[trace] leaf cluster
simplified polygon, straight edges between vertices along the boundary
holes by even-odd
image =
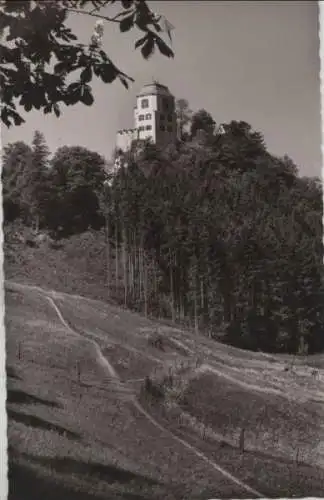
[[[76,35],[68,26],[68,16],[73,14],[99,17],[108,22],[118,22],[122,34],[134,27],[146,34],[136,42],[135,47],[140,47],[143,57],[148,58],[157,46],[161,53],[168,57],[173,57],[173,52],[159,35],[163,31],[158,19],[144,1],[121,1],[121,10],[113,19],[99,13],[115,1],[28,1],[16,2],[1,0],[0,5],[1,18],[0,27],[3,35],[0,50],[1,119],[8,127],[13,124],[20,125],[25,121],[18,107],[23,107],[26,113],[34,109],[60,116],[62,105],[70,106],[79,103],[89,106],[94,102],[91,83],[94,76],[107,84],[119,79],[127,89],[133,79],[118,68],[101,47],[91,41],[87,44],[80,43]]]

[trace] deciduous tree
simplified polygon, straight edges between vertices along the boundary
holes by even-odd
[[[102,47],[103,24],[97,24],[88,44],[81,43],[68,25],[68,19],[70,15],[89,16],[98,21],[118,24],[122,34],[134,28],[138,29],[142,35],[135,43],[135,49],[140,48],[143,57],[147,59],[157,47],[164,56],[173,58],[173,52],[160,35],[166,33],[170,34],[172,27],[165,18],[154,13],[144,0],[120,0],[120,12],[109,15],[109,8],[117,4],[116,0],[51,0],[25,1],[0,0],[2,43],[0,47],[1,54],[0,71],[1,101],[1,121],[8,126],[22,124],[24,120],[17,106],[22,106],[27,113],[33,109],[41,110],[45,113],[54,113],[59,116],[63,105],[74,105],[80,102],[89,106],[94,102],[91,83],[94,76],[107,84],[119,79],[126,88],[133,79],[117,67]]]
[[[54,155],[51,164],[50,174],[51,190],[51,196],[48,201],[47,210],[47,217],[49,226],[53,229],[58,230],[61,228],[62,234],[67,235],[86,230],[89,227],[97,227],[104,222],[103,217],[100,213],[100,206],[99,201],[104,192],[104,182],[106,178],[105,169],[105,160],[97,153],[82,147],[69,147],[65,146],[58,149]]]

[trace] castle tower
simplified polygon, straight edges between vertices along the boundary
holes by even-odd
[[[175,140],[177,136],[177,124],[175,108],[175,99],[167,87],[157,82],[145,85],[137,96],[137,103],[134,110],[134,126],[137,131],[137,135],[138,139],[142,140],[150,138],[152,142],[159,146],[163,146]]]

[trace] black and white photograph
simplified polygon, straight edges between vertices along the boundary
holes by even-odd
[[[195,500],[324,497],[324,298],[320,24],[321,3],[314,0],[249,1],[219,0],[0,0],[1,38],[0,42],[3,329],[1,352],[3,401],[2,426],[1,498],[11,500]]]

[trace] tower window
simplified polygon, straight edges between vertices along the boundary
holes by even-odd
[[[167,128],[168,132],[172,132],[173,129],[172,126],[169,125]]]
[[[146,130],[152,130],[152,126],[151,125],[147,125],[146,128]]]
[[[145,126],[141,126],[137,129],[141,132],[142,130],[143,132],[145,128],[143,127]]]
[[[139,121],[143,121],[144,119],[144,115],[139,115]]]
[[[171,122],[173,117],[172,116],[170,113],[168,116],[168,121]]]
[[[162,120],[162,122],[165,118],[165,117],[162,113],[160,116],[160,120]]]
[[[149,100],[147,99],[143,99],[141,102],[141,107],[144,108],[148,108],[149,106]]]
[[[161,131],[165,131],[165,126],[164,125],[160,125],[160,129]]]
[[[151,113],[149,113],[145,115],[145,118],[148,120],[150,120],[152,117]]]
[[[166,111],[167,110],[169,109],[169,103],[167,99],[163,99],[163,107]]]

